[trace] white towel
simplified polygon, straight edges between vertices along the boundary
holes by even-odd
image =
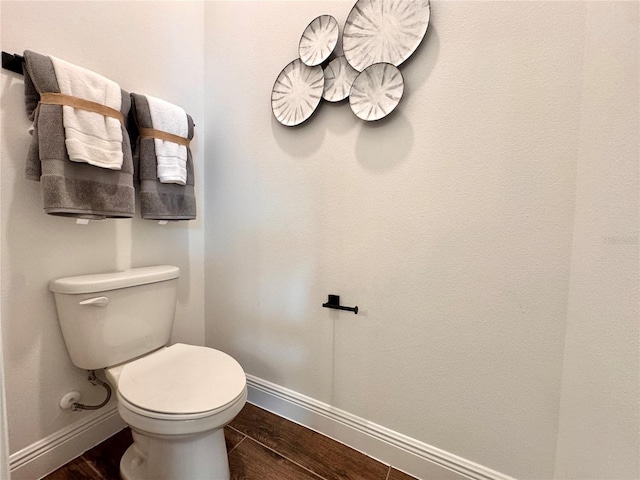
[[[172,183],[186,185],[187,177],[186,163],[187,159],[187,147],[173,142],[154,138],[157,162],[157,175],[160,183]],[[188,126],[187,113],[181,108],[164,100],[146,95],[147,99],[153,128],[165,132],[185,138],[188,136]]]
[[[121,123],[117,119],[105,116],[101,114],[71,107],[64,105],[63,110],[63,123],[65,131],[65,142],[69,157],[72,161],[83,162],[100,167],[115,170],[121,170],[123,160]],[[53,65],[60,90],[60,93],[99,103],[120,111],[122,104],[122,97],[121,90],[118,84],[96,73],[52,56],[50,56]]]

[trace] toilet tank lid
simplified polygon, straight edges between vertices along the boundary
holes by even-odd
[[[49,288],[53,293],[74,294],[92,293],[106,291],[164,281],[178,278],[180,274],[180,270],[178,267],[169,265],[162,265],[158,266],[140,267],[115,272],[74,276],[57,279],[49,282]]]

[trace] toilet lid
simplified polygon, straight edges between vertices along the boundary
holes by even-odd
[[[218,409],[236,400],[244,391],[246,384],[246,378],[243,370],[236,360],[224,353],[211,348],[180,344],[176,344],[123,366],[118,382],[118,392],[125,400],[145,410],[170,414],[194,414]]]

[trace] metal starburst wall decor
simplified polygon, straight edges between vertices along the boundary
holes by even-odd
[[[322,100],[330,102],[338,102],[348,98],[351,109],[358,118],[367,121],[374,121],[385,117],[395,109],[402,97],[404,90],[404,79],[398,67],[412,55],[421,43],[426,33],[430,17],[430,0],[357,0],[346,20],[342,34],[343,55],[331,57],[335,51],[340,33],[338,23],[332,15],[322,15],[314,19],[304,30],[299,43],[299,58],[292,61],[279,74],[272,89],[271,102],[273,114],[280,123],[286,126],[296,126],[310,118]]]

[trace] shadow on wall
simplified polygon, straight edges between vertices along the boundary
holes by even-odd
[[[359,162],[364,168],[376,172],[385,172],[393,169],[406,160],[413,144],[414,137],[413,126],[401,111],[397,111],[386,117],[375,122],[363,123],[359,131],[355,147],[356,156]]]
[[[405,83],[404,95],[397,109],[388,116],[374,122],[362,122],[358,135],[355,148],[356,157],[363,167],[374,172],[383,172],[392,170],[404,161],[408,156],[413,145],[414,137],[413,125],[403,113],[404,108],[411,102],[411,92],[419,89],[428,79],[436,64],[440,46],[439,37],[432,21],[430,26],[421,45],[413,55],[400,67]]]
[[[355,149],[356,156],[359,162],[364,168],[376,172],[390,171],[402,163],[408,156],[413,145],[414,137],[413,125],[402,111],[411,101],[411,93],[419,88],[428,79],[436,64],[439,50],[439,37],[432,23],[421,45],[415,53],[400,67],[405,83],[405,89],[403,98],[397,109],[388,116],[374,122],[363,122],[358,133]]]
[[[296,159],[307,158],[314,155],[321,148],[327,133],[343,137],[354,128],[358,128],[355,150],[356,156],[361,165],[369,170],[382,172],[391,170],[407,158],[413,144],[414,137],[413,126],[399,108],[383,119],[373,122],[362,121],[355,117],[351,111],[347,101],[333,104],[321,104],[316,112],[308,121],[293,127],[282,126],[272,115],[271,122],[273,136],[279,147]]]
[[[355,127],[359,127],[355,150],[358,161],[368,170],[382,172],[391,170],[407,158],[413,144],[414,134],[412,125],[403,113],[403,109],[410,101],[411,94],[427,81],[436,64],[440,47],[438,32],[431,25],[420,47],[401,67],[405,83],[404,97],[395,111],[378,121],[368,122],[357,119],[351,112],[348,99],[334,103],[322,101],[317,110],[308,120],[297,126],[285,127],[278,122],[272,114],[271,119],[271,127],[274,139],[282,150],[297,158],[306,158],[313,155],[322,145],[328,132],[333,135],[344,136]]]
[[[433,22],[433,16],[430,25],[420,46],[413,55],[399,67],[403,75],[405,83],[405,88],[400,107],[406,102],[411,102],[410,98],[413,91],[417,91],[424,84],[431,74],[436,65],[439,54],[440,46],[439,36]]]

